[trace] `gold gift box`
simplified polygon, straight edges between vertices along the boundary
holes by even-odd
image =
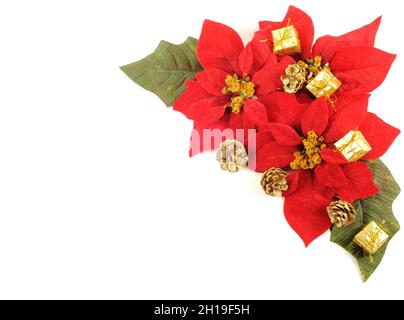
[[[372,150],[372,148],[361,132],[358,130],[354,130],[356,131],[351,131],[341,139],[334,144],[337,150],[350,162],[354,162],[359,160],[365,155]]]
[[[324,96],[329,97],[331,96],[341,87],[342,83],[333,75],[331,71],[328,67],[324,67],[313,79],[309,81],[309,84],[305,87],[317,98]]]
[[[300,41],[297,30],[291,25],[286,27],[272,31],[273,43],[274,43],[273,48],[273,53],[279,56],[291,55],[301,53],[301,46]]]
[[[389,235],[381,229],[381,226],[372,221],[360,232],[354,237],[353,241],[364,250],[368,254],[372,255],[383,246],[388,239]]]

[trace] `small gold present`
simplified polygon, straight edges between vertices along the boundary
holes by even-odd
[[[359,160],[365,155],[372,150],[372,148],[361,132],[358,130],[354,130],[356,131],[351,131],[341,139],[334,144],[337,150],[350,162],[354,162]]]
[[[382,224],[377,224],[372,220],[365,228],[354,237],[353,241],[364,250],[367,254],[372,255],[378,251],[385,243],[388,240],[389,236],[386,232],[382,230]]]
[[[332,73],[330,69],[326,66],[312,79],[306,87],[316,98],[322,97],[323,96],[330,97],[340,88],[342,84]]]
[[[297,31],[293,26],[288,24],[286,27],[272,31],[273,43],[273,53],[279,56],[291,55],[301,53],[301,46],[299,36]]]

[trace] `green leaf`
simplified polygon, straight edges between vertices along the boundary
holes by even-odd
[[[400,226],[393,214],[392,205],[394,201],[400,193],[400,188],[387,167],[380,160],[368,161],[369,168],[372,172],[376,184],[380,190],[378,194],[370,198],[363,200],[358,200],[353,204],[357,212],[357,217],[355,223],[351,226],[340,228],[333,227],[331,230],[331,241],[338,244],[350,253],[356,260],[359,266],[363,281],[367,281],[379,265],[385,253],[388,243],[399,230]],[[379,224],[384,220],[382,228],[389,236],[389,240],[373,255],[373,263],[367,254],[357,245],[353,241],[354,236],[362,230],[372,220]]]
[[[196,53],[196,49],[198,40],[189,36],[184,43],[177,45],[164,41],[161,42],[153,53],[141,60],[121,67],[121,70],[131,79],[136,83],[145,89],[155,93],[167,106],[171,106],[185,90],[185,81],[194,79],[196,73],[202,70],[202,66],[199,64]]]

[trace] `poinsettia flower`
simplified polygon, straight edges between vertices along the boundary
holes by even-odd
[[[384,122],[374,114],[367,112],[368,95],[364,95],[359,98],[354,96],[345,97],[344,106],[330,117],[326,98],[322,97],[314,101],[309,105],[295,99],[289,101],[290,112],[280,113],[274,118],[278,121],[269,124],[268,129],[257,134],[257,150],[256,159],[258,172],[263,172],[273,167],[289,170],[288,180],[290,189],[284,193],[285,201],[284,211],[286,219],[307,245],[331,227],[331,223],[327,214],[326,208],[335,195],[349,202],[370,197],[378,192],[371,173],[365,160],[377,159],[384,154],[396,138],[400,131]],[[359,162],[348,162],[341,152],[335,148],[334,143],[338,141],[351,131],[357,130],[361,132],[372,148]]]
[[[244,130],[258,128],[268,121],[266,108],[261,102],[260,98],[281,88],[280,76],[287,65],[293,62],[293,58],[285,57],[279,61],[277,57],[271,53],[267,45],[255,38],[244,47],[243,43],[239,35],[231,28],[220,23],[206,20],[203,26],[197,49],[197,56],[204,70],[196,75],[196,80],[186,82],[186,90],[173,105],[174,110],[179,111],[195,122],[194,129],[200,132],[201,138],[203,129],[210,129],[214,128],[235,130],[239,129]],[[209,147],[205,145],[203,149],[217,148],[218,141]],[[196,149],[191,155],[196,154]]]
[[[328,64],[334,76],[342,82],[342,86],[335,92],[337,102],[342,94],[357,94],[370,93],[380,85],[385,79],[396,56],[396,55],[385,52],[374,47],[375,39],[381,20],[381,16],[370,24],[340,36],[324,36],[319,38],[313,45],[314,33],[314,29],[312,19],[304,12],[296,7],[290,6],[283,22],[260,21],[260,31],[257,32],[256,37],[265,40],[271,51],[273,46],[272,35],[272,31],[286,26],[289,21],[295,28],[298,32],[301,44],[301,54],[295,55],[295,59],[304,61],[308,58],[312,59],[317,56],[322,57],[322,64]],[[338,109],[338,102],[336,105]]]

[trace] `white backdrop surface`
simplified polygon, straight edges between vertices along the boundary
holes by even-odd
[[[373,95],[369,107],[386,121],[400,128],[403,119],[404,55],[403,36],[397,26],[402,19],[402,1],[337,1],[333,7],[323,1],[209,1],[117,1],[90,0],[28,1],[17,0],[0,2],[0,298],[73,299],[97,298],[126,299],[165,299],[404,298],[404,235],[400,232],[390,244],[382,264],[369,281],[363,285],[355,264],[348,254],[330,242],[328,232],[307,248],[284,220],[281,199],[272,199],[264,195],[259,188],[260,175],[249,171],[233,175],[220,170],[212,152],[188,159],[188,143],[192,124],[183,116],[165,107],[157,97],[135,85],[117,67],[140,59],[152,52],[161,39],[180,44],[189,34],[198,38],[203,20],[207,18],[225,23],[236,29],[247,42],[259,20],[283,18],[289,4],[294,4],[310,14],[315,22],[316,37],[326,34],[338,35],[373,21],[378,15],[384,15],[376,44],[379,48],[399,55],[386,81]],[[402,137],[399,137],[383,159],[400,183],[404,181]],[[393,206],[397,217],[404,225],[404,203],[401,195]]]

